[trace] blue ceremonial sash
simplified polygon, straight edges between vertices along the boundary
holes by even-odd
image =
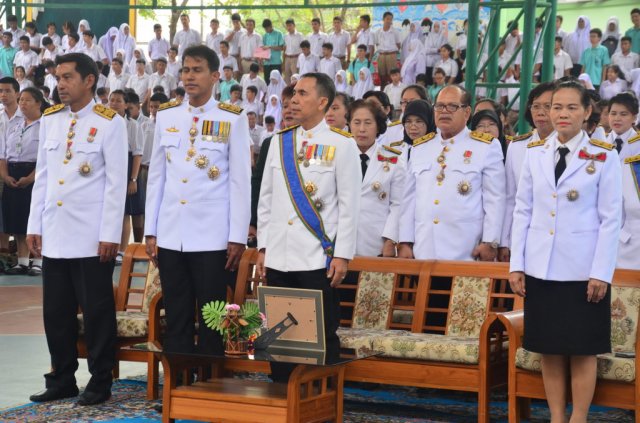
[[[640,199],[640,161],[638,161],[630,163],[631,171],[634,179],[636,190],[638,194],[638,195]]]
[[[326,234],[321,216],[304,188],[304,182],[299,167],[297,159],[295,136],[296,129],[292,129],[281,134],[281,161],[283,172],[289,195],[295,210],[298,216],[304,225],[320,242],[327,257],[326,266],[328,269],[333,257],[335,244]]]

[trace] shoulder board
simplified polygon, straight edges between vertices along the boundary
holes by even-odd
[[[160,105],[158,110],[160,111],[171,108],[181,105],[181,103],[180,101],[172,100],[168,102],[166,102]]]
[[[436,132],[431,132],[422,137],[415,140],[414,141],[412,145],[412,147],[416,147],[429,141],[435,137],[436,136]]]
[[[97,114],[109,120],[112,120],[117,113],[117,112],[100,104],[98,104],[94,106],[93,111]]]
[[[634,142],[640,141],[640,133],[637,133],[636,135],[628,139],[627,142],[629,144],[636,143]]]
[[[627,164],[631,163],[640,162],[640,154],[634,156],[628,157],[624,159],[624,163]]]
[[[331,131],[342,135],[348,138],[353,138],[353,135],[350,133],[338,128],[332,127],[330,127]]]
[[[522,135],[513,136],[511,139],[512,142],[515,142],[524,140],[528,139],[533,135],[533,131],[531,131],[527,133]]]
[[[404,140],[398,140],[400,141],[391,142],[389,145],[392,147],[396,147],[401,146],[404,142]]]
[[[401,121],[399,120],[392,122],[387,125],[387,127],[391,127],[401,124]]]
[[[589,141],[591,145],[597,146],[610,151],[615,147],[614,144],[611,144],[604,141],[594,139],[590,139],[590,141]]]
[[[236,105],[229,104],[225,103],[219,103],[218,108],[219,106],[219,109],[227,111],[236,114],[241,114],[243,110],[242,108]]]
[[[491,144],[493,140],[493,136],[489,134],[482,133],[474,131],[470,132],[470,137],[475,140],[483,142],[489,144]]]
[[[397,155],[401,155],[402,153],[402,151],[386,145],[382,145],[382,148],[386,151],[393,153]]]
[[[509,135],[505,135],[505,139],[509,142],[513,142],[514,140],[514,136]]]
[[[529,148],[541,146],[545,144],[546,143],[546,139],[542,139],[540,140],[531,142],[527,144],[527,148]]]
[[[65,108],[67,106],[64,104],[58,104],[45,109],[45,110],[43,114],[45,116],[53,114]]]
[[[284,133],[296,128],[300,126],[301,125],[295,125],[282,129],[276,133],[279,134]]]

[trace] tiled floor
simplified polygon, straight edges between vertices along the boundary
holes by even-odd
[[[50,363],[42,319],[42,281],[40,277],[0,275],[0,409],[27,403],[30,395],[43,389],[44,383],[43,374],[48,371]],[[121,363],[120,370],[122,378],[146,373],[146,364],[138,363]],[[86,360],[80,360],[79,370],[76,375],[79,387],[85,386],[91,376],[87,370]],[[119,277],[118,267],[114,273],[114,281]]]

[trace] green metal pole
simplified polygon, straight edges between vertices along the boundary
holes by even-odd
[[[548,15],[548,23],[545,34],[543,34],[544,40],[544,44],[543,59],[541,75],[541,81],[545,82],[554,80],[554,57],[555,41],[556,29],[555,24],[557,12],[557,0],[551,0],[550,11]]]
[[[468,29],[465,72],[465,88],[470,93],[471,99],[471,107],[474,108],[475,104],[478,61],[477,59],[478,55],[479,18],[480,0],[470,0],[468,6]]]
[[[535,33],[536,7],[536,0],[526,0],[524,10],[524,29],[522,45],[522,56],[520,78],[520,110],[518,122],[518,132],[523,135],[528,129],[528,124],[525,119],[525,113],[527,99],[532,86],[532,82],[534,62],[533,51],[534,47]]]
[[[487,80],[493,82],[498,82],[498,73],[499,69],[498,62],[499,58],[497,52],[497,48],[499,44],[502,9],[497,6],[491,10],[491,19],[489,24],[487,37],[489,38],[489,52],[495,52],[489,56],[487,67]],[[496,97],[496,88],[492,87],[487,90],[487,97],[495,99]]]

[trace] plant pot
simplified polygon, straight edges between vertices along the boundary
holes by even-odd
[[[248,341],[245,339],[240,339],[236,340],[226,340],[225,345],[225,355],[243,355],[247,354],[247,349]]]

